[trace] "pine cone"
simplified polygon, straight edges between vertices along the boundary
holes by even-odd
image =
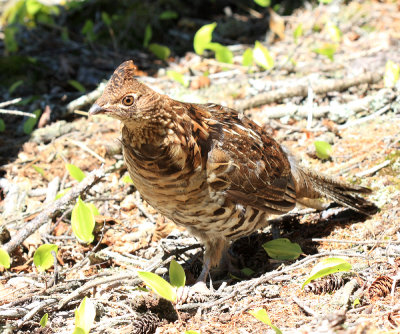
[[[210,267],[218,264],[230,241],[249,234],[268,225],[268,217],[288,212],[305,199],[310,206],[310,199],[324,197],[367,215],[375,213],[377,209],[375,205],[353,194],[370,193],[369,189],[345,183],[300,167],[292,155],[272,138],[259,126],[233,109],[214,104],[197,104],[180,102],[154,91],[134,78],[136,68],[131,60],[119,66],[113,74],[102,95],[90,109],[90,115],[102,113],[121,120],[123,124],[122,139],[125,161],[132,180],[144,199],[161,213],[176,223],[185,227],[205,244],[204,267],[199,279],[205,279]]]
[[[307,292],[312,292],[315,294],[329,293],[339,289],[345,284],[345,281],[342,276],[334,275],[330,275],[330,276],[322,278],[322,279],[312,282],[306,285],[304,289]]]
[[[140,317],[137,318],[139,319],[134,320],[133,325],[132,334],[154,334],[160,322],[160,320],[157,315],[154,314],[150,312],[147,313],[141,314],[140,313]]]

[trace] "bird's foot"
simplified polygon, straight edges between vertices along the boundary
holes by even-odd
[[[198,303],[205,302],[214,294],[211,290],[207,288],[206,283],[202,281],[199,281],[192,286],[187,286],[177,288],[177,304],[192,303]]]

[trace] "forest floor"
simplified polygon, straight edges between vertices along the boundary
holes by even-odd
[[[321,211],[299,208],[275,221],[281,236],[299,244],[303,252],[297,260],[285,261],[269,258],[261,244],[273,239],[269,228],[236,241],[230,251],[249,276],[243,277],[212,275],[214,295],[198,297],[176,306],[152,293],[138,288],[145,285],[136,275],[137,270],[153,271],[167,279],[170,260],[175,259],[184,266],[188,284],[193,284],[201,266],[202,246],[182,228],[178,228],[143,201],[133,185],[127,181],[119,145],[120,125],[118,121],[102,116],[90,117],[80,116],[94,101],[99,92],[84,95],[83,99],[57,104],[52,97],[61,95],[54,78],[54,89],[45,98],[34,101],[35,107],[44,107],[40,127],[24,138],[17,127],[7,128],[0,138],[2,160],[0,186],[0,241],[11,254],[12,268],[0,270],[0,331],[7,333],[71,333],[74,328],[74,312],[85,295],[96,305],[96,320],[90,333],[183,333],[186,329],[203,333],[274,333],[273,329],[249,314],[250,309],[265,308],[272,323],[284,333],[365,333],[400,332],[400,291],[396,283],[400,276],[400,238],[398,230],[400,219],[400,114],[399,80],[396,88],[386,87],[383,79],[387,60],[400,64],[400,7],[394,2],[367,1],[297,9],[292,15],[283,17],[285,28],[273,28],[282,38],[269,34],[267,47],[275,60],[275,67],[269,71],[241,66],[241,55],[248,46],[240,43],[230,46],[235,55],[234,64],[224,64],[188,51],[183,57],[171,57],[166,64],[154,60],[158,75],[149,76],[152,58],[141,55],[137,62],[134,54],[121,54],[101,73],[103,60],[85,58],[86,71],[100,72],[106,80],[118,62],[131,58],[145,68],[140,79],[151,87],[179,100],[191,102],[214,102],[242,110],[294,153],[307,167],[371,188],[374,192],[367,197],[381,208],[377,214],[367,217],[337,206],[331,206]],[[89,245],[79,243],[71,231],[71,211],[78,196],[97,207],[101,215],[96,216],[95,240]],[[343,258],[353,266],[351,271],[317,280],[305,290],[302,285],[317,262],[328,257]],[[43,243],[57,244],[56,265],[40,273],[33,263],[33,253]],[[331,42],[325,23],[332,19],[342,33],[332,60],[311,50]],[[326,141],[333,147],[329,159],[321,160],[316,155],[314,141]],[[87,174],[79,184],[66,170],[67,163],[76,165]],[[185,75],[191,84],[186,88],[166,75],[168,68]],[[49,316],[48,325],[42,329],[38,323],[46,312]],[[67,187],[72,189],[58,201],[54,201],[55,195]],[[295,40],[292,33],[301,22],[303,31]],[[57,110],[57,120],[49,121],[52,110]],[[6,122],[17,122],[15,116],[7,115]]]

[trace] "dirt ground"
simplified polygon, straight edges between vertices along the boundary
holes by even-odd
[[[144,201],[131,183],[127,182],[119,143],[120,125],[118,121],[102,116],[88,118],[84,115],[98,93],[70,94],[68,102],[62,101],[62,89],[54,89],[21,110],[32,112],[36,108],[42,108],[43,125],[28,136],[21,135],[21,118],[5,115],[6,129],[0,136],[1,169],[0,190],[0,241],[6,249],[14,242],[11,269],[0,271],[0,331],[7,333],[71,333],[74,327],[74,312],[84,296],[89,296],[96,306],[96,318],[91,333],[182,333],[187,329],[204,333],[274,333],[273,329],[248,313],[251,309],[264,308],[275,326],[285,333],[400,333],[400,292],[397,283],[400,273],[400,241],[398,231],[400,216],[400,80],[395,87],[384,87],[385,66],[388,60],[400,65],[400,5],[392,1],[353,1],[344,4],[299,8],[289,16],[284,16],[285,27],[282,38],[271,32],[267,35],[268,49],[275,60],[275,67],[267,72],[254,65],[250,70],[241,64],[241,56],[248,45],[238,42],[231,46],[235,56],[233,64],[221,64],[211,57],[201,57],[189,51],[180,57],[172,56],[165,63],[131,53],[122,53],[106,66],[97,59],[84,59],[87,71],[107,80],[117,62],[132,58],[143,72],[140,79],[148,85],[177,99],[192,102],[214,102],[239,109],[263,127],[297,156],[307,167],[371,188],[374,192],[367,197],[381,209],[376,215],[365,217],[350,210],[331,205],[320,211],[302,208],[275,220],[273,227],[234,242],[230,252],[238,261],[239,268],[251,268],[251,274],[241,277],[213,273],[212,287],[217,291],[209,296],[196,296],[177,307],[153,293],[137,288],[145,285],[136,275],[137,270],[152,271],[167,279],[170,260],[175,258],[185,269],[188,284],[193,284],[201,266],[202,246],[184,230],[165,219]],[[71,231],[71,210],[79,194],[86,203],[93,203],[101,213],[96,217],[95,240],[89,245],[79,243]],[[296,261],[270,259],[261,244],[273,239],[271,231],[300,245],[303,253]],[[302,285],[318,261],[330,257],[344,258],[353,266],[350,272],[327,276],[302,289]],[[58,250],[56,265],[44,272],[39,272],[33,263],[33,253],[43,243],[57,244]],[[331,41],[325,25],[330,20],[342,31],[333,61],[312,50]],[[329,159],[321,160],[316,155],[314,141],[326,141],[333,147]],[[88,176],[79,184],[66,170],[66,163],[77,165]],[[188,88],[167,77],[168,69],[182,73],[191,81]],[[54,202],[55,194],[70,187],[68,198]],[[304,33],[295,40],[292,33],[301,22]],[[38,322],[46,312],[49,316],[47,327],[41,328]],[[46,110],[54,115],[45,119]],[[2,100],[12,99],[4,93]],[[85,100],[75,101],[82,94]]]

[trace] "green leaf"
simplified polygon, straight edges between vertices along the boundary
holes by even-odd
[[[172,286],[177,287],[181,287],[185,286],[186,277],[185,274],[183,267],[178,263],[174,260],[172,260],[170,264],[169,270],[170,282]]]
[[[242,268],[241,271],[241,272],[247,276],[250,276],[254,274],[255,273],[254,270],[253,270],[250,268],[244,267],[246,268]]]
[[[174,288],[166,281],[162,278],[154,273],[148,272],[139,271],[138,276],[156,293],[163,298],[164,298],[172,302],[176,302],[177,298],[176,292]]]
[[[296,259],[303,253],[301,247],[296,243],[292,243],[289,239],[285,238],[280,238],[265,243],[262,245],[265,250],[271,258],[281,260],[292,260]]]
[[[4,123],[3,119],[0,118],[0,133],[4,132],[6,128],[5,121]]]
[[[86,177],[85,173],[78,167],[72,164],[66,164],[66,167],[71,177],[80,182]]]
[[[131,178],[128,174],[124,175],[122,178],[122,182],[126,183],[127,184],[133,184],[133,180]]]
[[[27,13],[32,16],[33,16],[39,12],[42,9],[43,5],[39,2],[36,0],[26,0],[26,7]]]
[[[102,12],[101,15],[102,20],[108,28],[109,26],[110,28],[112,20],[111,19],[107,12]]]
[[[10,267],[10,257],[9,255],[4,249],[0,248],[0,265],[1,265],[7,269],[11,268]]]
[[[392,61],[388,60],[385,67],[384,82],[385,87],[389,88],[394,87],[399,79],[400,75],[400,66]]]
[[[88,334],[94,323],[95,316],[96,314],[96,310],[94,305],[90,298],[85,297],[80,304],[80,305],[76,311],[75,309],[75,329],[74,333],[83,333]]]
[[[272,328],[277,334],[282,334],[282,333],[279,328],[273,325],[265,309],[262,308],[251,310],[248,312],[258,320],[266,324]]]
[[[204,50],[205,50],[212,39],[212,34],[217,25],[217,23],[215,22],[210,24],[202,26],[195,34],[193,44],[196,54],[201,55],[203,54]]]
[[[216,60],[220,62],[225,63],[232,64],[233,62],[233,54],[226,46],[220,45],[216,48],[215,52]]]
[[[46,326],[48,319],[48,313],[45,313],[41,319],[39,323],[42,328],[44,328]]]
[[[216,59],[220,62],[229,63],[233,63],[233,55],[231,51],[226,47],[220,44],[221,43],[216,43],[210,42],[206,47],[206,49],[209,49],[215,52]]]
[[[4,30],[4,42],[6,50],[10,53],[13,53],[17,51],[18,49],[18,44],[15,36],[18,32],[18,29],[14,26],[7,26]]]
[[[327,4],[329,4],[333,1],[331,0],[319,0],[320,3]]]
[[[245,66],[251,66],[253,63],[253,50],[251,48],[247,48],[243,54],[242,59],[242,65]]]
[[[183,333],[185,334],[200,334],[200,332],[192,330],[188,330]]]
[[[37,117],[34,118],[30,117],[25,121],[23,125],[23,129],[24,133],[28,135],[31,134],[35,126],[39,119],[41,112],[39,108],[32,113]]]
[[[82,328],[76,327],[75,328],[73,332],[73,334],[87,334]]]
[[[62,197],[69,191],[72,189],[70,188],[66,188],[62,190],[57,193],[55,197],[55,200],[57,200]]]
[[[99,215],[100,215],[100,214],[96,206],[92,203],[87,203],[86,205],[88,206],[94,216]]]
[[[143,42],[143,47],[146,48],[147,48],[152,37],[152,28],[150,24],[147,24],[145,30]]]
[[[271,1],[269,0],[254,0],[254,2],[260,6],[265,7],[269,7],[271,3]]]
[[[62,27],[61,30],[61,38],[64,42],[68,42],[70,40],[69,35],[69,31],[67,27]]]
[[[77,202],[74,207],[72,211],[71,218],[71,224],[73,232],[78,240],[84,243],[90,243],[94,240],[93,231],[95,226],[95,222],[93,213],[90,207],[83,202],[80,197],[79,197]]]
[[[155,43],[151,43],[148,48],[156,57],[162,60],[166,60],[170,55],[171,52],[169,48],[165,46]]]
[[[310,275],[307,279],[302,286],[302,290],[310,281],[338,272],[346,271],[346,272],[350,271],[352,267],[350,263],[343,259],[339,258],[327,258],[320,261],[311,271]]]
[[[46,177],[44,169],[38,166],[34,165],[32,165],[32,168],[37,172],[43,177],[45,178]]]
[[[256,63],[257,64],[267,70],[273,68],[274,64],[274,60],[270,54],[267,48],[262,45],[259,41],[255,41],[255,46],[253,52],[253,56]]]
[[[19,80],[15,82],[9,87],[8,92],[9,90],[9,94],[11,94],[20,86],[25,82],[23,80]]]
[[[323,160],[325,159],[329,159],[333,149],[332,150],[332,146],[328,143],[324,141],[314,141],[314,145],[316,150],[316,153],[317,157]]]
[[[17,103],[17,105],[24,106],[28,105],[35,101],[39,99],[39,96],[30,96],[26,98],[23,98],[21,101]]]
[[[303,35],[303,27],[301,22],[300,25],[299,23],[293,32],[293,36],[296,44],[298,43],[298,39]]]
[[[174,11],[168,10],[166,10],[159,15],[159,19],[162,20],[167,20],[174,19],[178,18],[178,13]]]
[[[89,42],[93,42],[96,38],[96,34],[94,32],[94,24],[92,20],[88,19],[89,20],[86,20],[84,25],[81,31],[85,36],[85,37]]]
[[[340,42],[342,35],[341,31],[340,30],[333,22],[329,21],[328,21],[325,26],[325,28],[327,31],[332,41],[337,43]]]
[[[177,72],[172,70],[168,70],[167,72],[167,76],[173,80],[181,84],[183,86],[188,88],[189,82],[182,73]]]
[[[337,47],[333,44],[325,43],[322,47],[313,49],[313,53],[314,52],[318,54],[326,56],[326,57],[332,61],[334,60],[334,55],[336,51]]]
[[[75,80],[68,80],[68,83],[73,87],[80,92],[82,92],[82,93],[86,91],[85,87],[82,84]]]
[[[52,254],[50,253],[53,251],[57,254],[58,250],[58,246],[54,244],[45,244],[38,247],[34,254],[33,261],[39,272],[42,272],[50,268],[54,263],[54,258]]]
[[[356,298],[353,303],[353,308],[356,306],[361,304],[359,298]]]

